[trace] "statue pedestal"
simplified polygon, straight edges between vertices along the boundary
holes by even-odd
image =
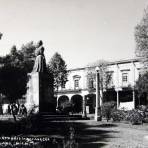
[[[39,107],[39,73],[30,73],[29,75],[28,73],[29,80],[27,86],[27,93],[25,106],[27,107],[27,110],[31,110],[34,106],[37,107]]]
[[[39,112],[55,112],[55,106],[56,106],[53,93],[53,88],[51,84],[50,86],[49,78],[47,74],[38,72],[34,72],[29,74],[29,80],[28,84],[27,95],[26,104],[27,110],[31,110],[34,106],[37,107],[38,107]]]

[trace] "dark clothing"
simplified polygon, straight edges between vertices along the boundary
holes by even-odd
[[[11,108],[12,112],[12,114],[17,115],[18,111],[18,109],[16,105],[14,103]]]
[[[11,107],[12,106],[8,105],[8,114],[11,114]]]
[[[20,115],[27,115],[27,108],[23,105],[21,105],[20,110]]]

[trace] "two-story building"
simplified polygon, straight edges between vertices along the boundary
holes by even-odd
[[[112,62],[108,62],[107,65],[106,70],[105,72],[109,74],[110,78],[107,85],[105,86],[103,85],[102,93],[103,95],[103,102],[106,101],[115,101],[117,102],[117,106],[118,108],[122,108],[133,109],[140,102],[142,103],[142,101],[138,102],[135,87],[136,80],[138,79],[140,71],[141,65],[138,59],[132,59],[128,60],[123,60]],[[88,113],[94,113],[95,109],[96,91],[95,70],[96,66],[92,66],[94,67],[85,67],[81,68],[71,69],[68,72],[68,80],[65,86],[61,87],[58,92],[57,98],[57,102],[58,106],[62,105],[63,102],[70,101],[74,104],[75,110],[77,112],[83,112],[83,106],[84,108],[86,104],[86,109]],[[92,73],[91,77],[88,75]]]

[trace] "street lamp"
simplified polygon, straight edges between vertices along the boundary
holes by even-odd
[[[99,72],[99,67],[96,67],[95,72],[96,70],[96,101],[95,114],[95,119],[94,117],[95,121],[101,121],[101,115],[100,102],[100,90],[99,83],[100,79]]]

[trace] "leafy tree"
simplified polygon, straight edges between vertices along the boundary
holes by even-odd
[[[138,92],[139,96],[139,97],[143,95],[143,96],[147,96],[148,88],[148,7],[144,10],[144,14],[140,22],[140,23],[137,24],[135,28],[135,34],[136,48],[135,53],[136,51],[136,56],[141,58],[141,62],[143,66],[140,72],[141,74],[137,82],[136,83],[136,88]]]
[[[135,87],[137,91],[138,89],[138,94],[139,102],[141,102],[140,99],[141,96],[145,96],[148,100],[147,95],[148,95],[147,91],[148,93],[148,72],[143,73],[145,74],[141,74],[136,82],[136,86]]]
[[[140,95],[141,94],[147,92],[148,92],[148,73],[146,73],[144,74],[139,76],[139,78],[137,82],[136,83],[136,87],[138,90]]]
[[[148,71],[148,7],[147,7],[144,12],[144,15],[139,24],[136,25],[135,30],[135,35],[136,47],[136,51],[135,49],[136,56],[141,58],[141,61],[143,65],[143,69],[142,70],[143,72]]]
[[[35,50],[37,45],[32,41],[28,43],[24,45],[24,43],[21,48],[20,53],[21,54],[23,55],[23,66],[26,70],[28,73],[32,71],[34,63],[35,55]]]
[[[0,67],[0,93],[7,97],[7,101],[8,99],[10,103],[12,103],[21,98],[26,92],[27,86],[26,88],[27,80],[27,75],[25,70],[24,72],[24,69],[10,65],[6,65],[2,67]],[[16,121],[16,118],[14,113],[12,109],[13,116],[15,121]]]
[[[24,45],[24,43],[22,46],[20,50],[19,51],[15,45],[14,44],[10,50],[10,53],[3,57],[1,57],[1,64],[7,65],[11,66],[10,65],[15,67],[19,67],[25,69],[27,73],[31,72],[34,64],[35,54],[36,45],[32,42],[32,41],[28,43]]]
[[[58,92],[58,88],[61,86],[65,85],[65,84],[67,81],[67,66],[65,62],[59,53],[56,52],[53,56],[49,62],[48,66],[49,70],[53,73],[54,81],[54,87]]]
[[[8,62],[4,64],[9,65],[10,65],[14,67],[19,67],[23,68],[23,55],[18,49],[17,51],[17,47],[15,45],[13,46],[12,47],[10,51],[10,54],[7,55],[8,61]]]
[[[16,100],[20,98],[26,93],[26,89],[27,77],[26,72],[21,68],[8,65],[7,66],[1,67],[0,70],[0,91],[3,95],[7,96],[8,100],[12,103]]]
[[[11,47],[10,53],[3,57],[0,57],[0,62],[2,66],[0,68],[0,92],[8,98],[10,102],[16,102],[14,101],[20,98],[26,93],[27,81],[28,81],[27,74],[32,71],[33,65],[33,59],[35,56],[34,54],[35,50],[35,46],[32,41],[22,46],[20,50],[17,50],[17,48],[15,45]]]

